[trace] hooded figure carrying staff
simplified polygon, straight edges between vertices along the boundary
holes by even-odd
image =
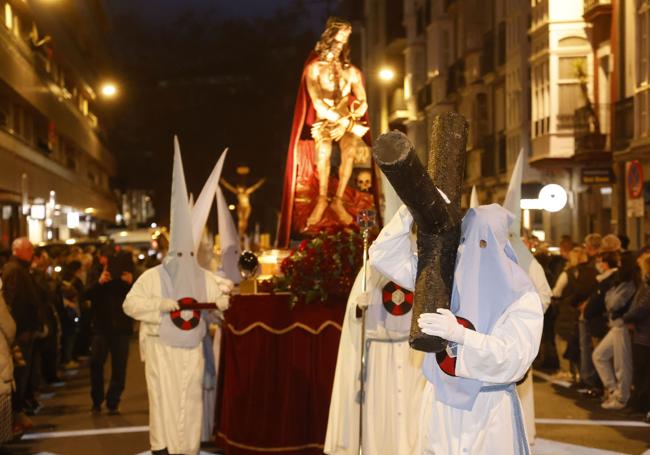
[[[203,407],[203,384],[205,363],[203,343],[206,332],[206,320],[228,307],[232,283],[215,275],[200,267],[196,258],[196,244],[193,239],[192,212],[190,206],[178,143],[175,139],[175,146],[171,200],[170,244],[169,251],[162,264],[146,271],[134,284],[123,305],[126,314],[140,321],[140,346],[141,356],[145,363],[145,372],[149,402],[149,421],[151,450],[153,454],[198,454],[200,447]],[[214,310],[182,309],[180,302],[213,303]]]

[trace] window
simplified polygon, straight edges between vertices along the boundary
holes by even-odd
[[[559,57],[559,79],[575,79],[578,75],[581,67],[583,72],[586,72],[587,65],[587,61],[586,57]]]
[[[644,11],[644,6],[641,6],[637,15],[638,35],[638,54],[638,69],[637,80],[639,85],[650,82],[650,35],[650,7],[646,6]]]

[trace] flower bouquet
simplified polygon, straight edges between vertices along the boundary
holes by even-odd
[[[276,280],[276,290],[288,290],[292,295],[292,304],[299,302],[311,303],[316,302],[323,302],[334,296],[344,297],[349,294],[355,278],[362,265],[363,243],[362,237],[357,227],[334,227],[322,231],[314,237],[303,241],[281,264],[281,270],[284,276]]]

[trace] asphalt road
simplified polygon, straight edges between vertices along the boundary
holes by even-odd
[[[90,412],[89,381],[87,368],[81,368],[66,378],[66,385],[42,396],[44,408],[34,419],[36,426],[24,439],[5,447],[11,454],[104,455],[146,453],[149,447],[146,426],[148,422],[147,396],[142,363],[139,359],[136,339],[131,346],[126,388],[119,416],[108,416],[105,412],[98,416],[93,416]],[[536,377],[535,393],[538,440],[533,448],[533,455],[605,455],[614,453],[641,454],[650,448],[650,427],[622,412],[601,410],[597,401],[580,397],[577,392]],[[208,448],[205,453],[216,452]]]

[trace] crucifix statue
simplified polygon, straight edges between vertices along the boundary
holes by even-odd
[[[236,195],[237,199],[238,230],[240,238],[244,237],[246,233],[248,225],[248,222],[252,209],[250,201],[250,195],[262,186],[267,179],[263,178],[253,185],[249,187],[239,184],[236,186],[229,184],[225,179],[221,178],[220,180],[222,185],[231,192]]]

